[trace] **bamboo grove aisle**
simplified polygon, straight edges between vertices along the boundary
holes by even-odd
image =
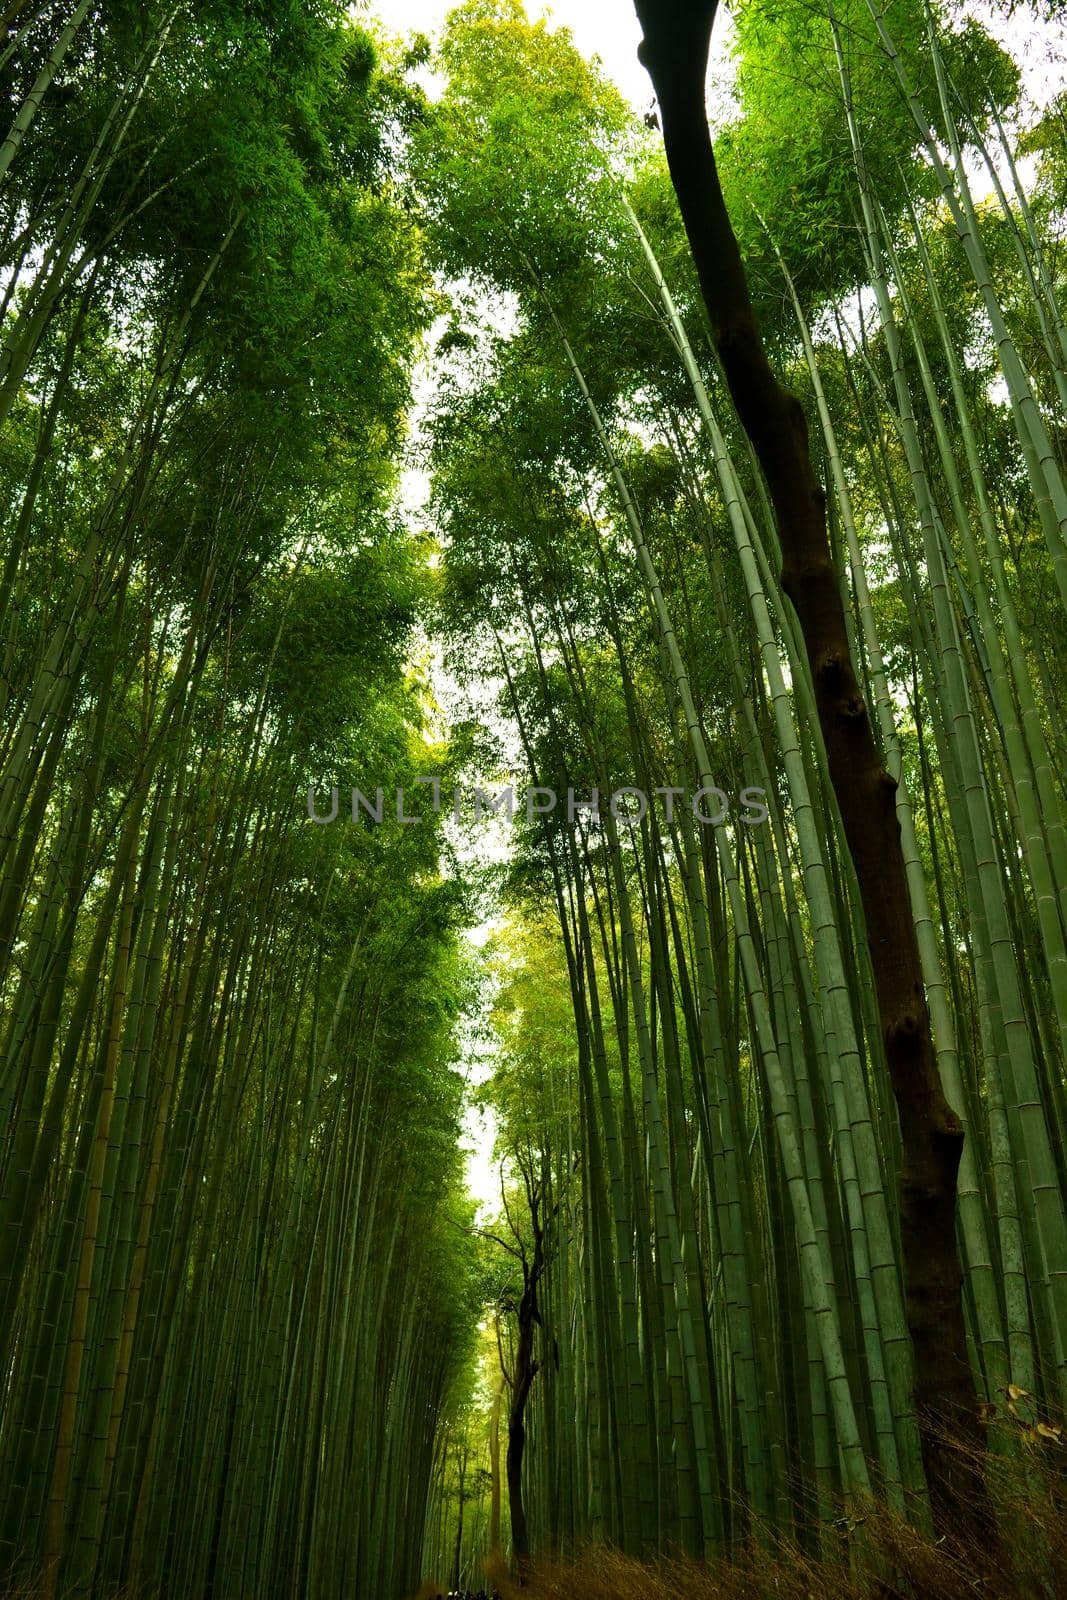
[[[945,1406],[978,1447],[958,1481],[976,1498],[946,1527],[932,1444],[939,1397],[914,1301],[923,1202],[953,1244],[943,1188],[904,1213],[899,1037],[887,1051],[855,866],[856,798],[833,781],[818,707],[841,660],[812,663],[784,584],[777,518],[720,363],[665,161],[657,114],[644,118],[520,0],[463,0],[433,51],[334,0],[11,0],[0,25],[0,1588],[23,1600],[396,1600],[430,1586],[507,1594],[543,1559],[679,1557],[738,1596],[777,1547],[813,1585],[901,1579],[880,1518],[929,1555],[980,1524],[1004,1594],[1056,1596],[1067,1394],[1067,331],[1062,313],[1066,155],[1062,93],[1027,101],[1013,56],[966,9],[948,15],[924,0],[735,7],[732,95],[714,130],[715,159],[773,369],[803,406],[814,469],[825,486],[829,555],[818,578],[842,602],[852,710],[871,730],[883,820],[893,815],[936,1060],[938,1098],[965,1130],[954,1198],[964,1343]],[[479,1206],[463,1159],[473,1097],[493,1111],[493,1200]],[[431,486],[412,513],[405,465]]]

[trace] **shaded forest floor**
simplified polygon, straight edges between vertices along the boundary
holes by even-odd
[[[1067,1525],[1061,1522],[1054,1539],[1041,1550],[1024,1539],[1012,1542],[1010,1550],[950,1541],[947,1536],[935,1542],[893,1529],[892,1556],[877,1535],[865,1553],[854,1547],[851,1564],[846,1550],[840,1559],[815,1560],[797,1547],[762,1548],[736,1562],[711,1567],[681,1560],[650,1565],[605,1549],[591,1549],[575,1560],[539,1565],[524,1584],[501,1572],[492,1578],[502,1600],[766,1600],[772,1596],[779,1600],[964,1600],[983,1595],[1001,1600],[1057,1600],[1067,1594]]]
[[[840,1545],[819,1556],[769,1527],[731,1562],[704,1564],[682,1559],[651,1563],[635,1560],[598,1545],[568,1560],[538,1562],[522,1583],[500,1562],[487,1562],[484,1592],[498,1594],[501,1600],[768,1600],[963,1600],[977,1596],[1008,1600],[1056,1600],[1067,1595],[1067,1453],[1057,1439],[1039,1451],[1024,1445],[1012,1456],[986,1457],[987,1511],[992,1521],[987,1535],[944,1526],[932,1538],[882,1508],[861,1516],[832,1518],[828,1537]],[[425,1584],[413,1600],[434,1600],[448,1589]]]

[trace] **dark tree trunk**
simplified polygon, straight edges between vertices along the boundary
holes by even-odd
[[[528,1383],[523,1391],[517,1391],[509,1417],[506,1459],[506,1473],[512,1541],[512,1552],[519,1571],[523,1571],[529,1560],[529,1543],[522,1487],[522,1467],[525,1443],[524,1408],[529,1389]],[[531,1380],[536,1370],[535,1362],[530,1374]]]
[[[535,1326],[541,1322],[538,1306],[538,1289],[545,1265],[544,1225],[541,1214],[541,1189],[521,1162],[526,1190],[534,1246],[530,1255],[520,1246],[523,1281],[523,1291],[516,1309],[518,1332],[513,1371],[509,1379],[510,1398],[505,1466],[512,1540],[512,1552],[520,1579],[524,1578],[529,1568],[530,1549],[522,1489],[522,1469],[525,1444],[525,1410],[530,1391],[540,1365],[535,1356]]]
[[[489,1552],[492,1560],[499,1559],[501,1547],[501,1483],[499,1446],[500,1442],[500,1416],[502,1405],[502,1389],[498,1388],[495,1396],[491,1415],[490,1440],[491,1496],[489,1534]]]
[[[452,1589],[458,1593],[461,1587],[462,1569],[462,1551],[464,1520],[465,1483],[468,1449],[465,1441],[460,1458],[457,1529],[454,1547]]]
[[[940,1085],[895,809],[895,782],[885,769],[850,655],[843,603],[827,536],[826,497],[812,467],[805,416],[798,400],[781,386],[770,366],[750,301],[745,271],[719,183],[705,108],[705,81],[716,0],[635,0],[644,38],[639,54],[656,88],[667,159],[717,349],[734,404],[764,473],[775,513],[782,554],[781,583],[798,616],[809,660],[829,769],[862,900],[886,1056],[899,1116],[903,1154],[900,1206],[907,1320],[914,1348],[916,1408],[924,1422],[945,1424],[962,1443],[978,1448],[981,1438],[974,1379],[967,1356],[961,1293],[962,1271],[955,1232],[956,1184],[964,1132]],[[939,1443],[937,1427],[923,1429],[925,1466],[932,1497],[941,1519],[981,1516],[980,1481],[972,1463]]]

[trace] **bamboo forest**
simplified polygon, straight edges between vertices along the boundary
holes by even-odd
[[[2,1600],[1063,1600],[1067,1579],[1067,11],[1059,0],[270,0],[0,0],[0,1572]]]

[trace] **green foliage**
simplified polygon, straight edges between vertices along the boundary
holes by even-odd
[[[432,234],[436,256],[449,269],[520,292],[529,289],[532,272],[555,277],[581,268],[611,206],[611,157],[629,118],[619,95],[576,53],[567,30],[553,30],[543,21],[531,25],[519,0],[471,0],[451,13],[440,61],[448,76],[448,91],[415,140],[416,171],[434,226]]]
[[[306,814],[308,785],[392,789],[450,769],[451,751],[427,741],[432,703],[412,660],[433,587],[428,544],[401,527],[393,508],[414,356],[436,305],[397,157],[423,103],[396,63],[334,3],[208,4],[93,9],[74,39],[0,190],[6,296],[0,476],[10,514],[0,595],[0,798],[7,930],[0,958],[0,1094],[8,1137],[0,1154],[4,1379],[0,1389],[0,1571],[90,1592],[267,1593],[394,1592],[415,1583],[435,1428],[469,1359],[479,1288],[459,1139],[464,1096],[459,1043],[476,982],[459,933],[471,908],[438,823],[362,825],[317,826]],[[2,97],[17,106],[54,46],[55,8],[43,7],[3,69]],[[388,1513],[353,1492],[358,1483],[391,1483]]]
[[[768,229],[806,304],[866,282],[867,270],[856,210],[855,183],[847,129],[841,111],[841,88],[827,12],[802,0],[749,1],[734,9],[737,115],[716,133],[716,151],[727,201],[769,333],[783,318],[781,276],[766,234]],[[866,0],[846,0],[833,6],[844,41],[854,107],[862,133],[866,168],[886,214],[896,214],[906,193],[927,198],[936,193],[932,170],[919,157],[919,135],[885,60]],[[1016,102],[1019,84],[1017,67],[974,18],[968,17],[960,30],[941,32],[947,67],[967,107],[983,125],[989,103],[1002,111]],[[897,0],[886,14],[891,34],[922,100],[937,103],[927,41],[925,0]]]

